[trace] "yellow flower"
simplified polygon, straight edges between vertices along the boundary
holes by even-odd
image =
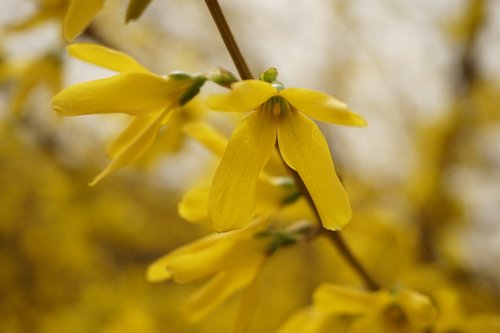
[[[48,21],[55,20],[60,20],[63,16],[67,6],[67,0],[39,0],[37,4],[37,9],[35,13],[24,20],[20,21],[8,26],[6,30],[9,31],[23,31],[31,29]]]
[[[135,117],[128,127],[108,146],[108,153],[112,161],[89,185],[95,185],[99,180],[134,161],[140,156],[152,145],[160,128],[167,123],[173,111],[179,108],[197,94],[200,87],[205,81],[203,77],[192,77],[185,74],[173,74],[167,77],[161,77],[151,72],[127,55],[101,46],[88,44],[75,44],[68,47],[70,54],[85,61],[119,72],[120,74],[109,78],[76,84],[62,91],[53,98],[53,109],[64,116],[72,116],[92,114],[124,113]]]
[[[254,214],[256,202],[255,198],[257,177],[274,152],[276,141],[282,156],[287,165],[299,173],[313,199],[325,228],[332,230],[340,229],[350,221],[352,214],[349,200],[335,172],[333,163],[327,143],[318,127],[307,115],[322,121],[345,125],[362,126],[366,123],[361,117],[349,111],[345,104],[326,94],[310,90],[295,88],[282,89],[279,85],[257,80],[245,80],[232,85],[232,90],[228,94],[211,96],[208,101],[209,108],[225,111],[244,112],[254,110],[239,125],[231,137],[225,153],[213,179],[209,200],[209,214],[216,231],[224,231],[240,228],[248,224]]]
[[[283,333],[291,332],[291,323],[300,323],[308,318],[315,321],[308,324],[312,329],[306,332],[315,333],[328,332],[328,328],[323,325],[326,321],[343,318],[350,318],[349,328],[341,331],[352,333],[409,333],[426,332],[435,324],[436,316],[436,311],[430,299],[426,296],[410,289],[404,288],[392,291],[382,290],[371,292],[356,289],[352,287],[342,286],[323,282],[314,292],[312,309],[306,310],[297,314],[289,319],[278,332]],[[303,315],[308,311],[315,315]]]
[[[189,319],[195,321],[200,319],[219,306],[227,299],[240,290],[244,289],[240,303],[237,318],[233,332],[243,332],[251,320],[257,302],[260,273],[266,260],[267,238],[255,236],[267,227],[266,220],[256,220],[246,228],[222,234],[214,234],[206,237],[184,246],[160,258],[148,268],[147,279],[152,282],[156,282],[172,280],[178,283],[187,283],[211,276],[211,279],[188,299],[184,306],[185,313]]]
[[[307,204],[298,195],[298,189],[294,186],[293,181],[290,177],[286,177],[286,172],[281,162],[276,159],[271,159],[268,165],[277,164],[281,169],[282,176],[271,176],[266,172],[268,168],[261,172],[257,180],[257,185],[256,216],[263,217],[275,213],[286,205],[293,203],[298,199],[301,203],[297,202],[302,209],[298,210],[299,214],[294,214],[292,221],[313,217],[311,213],[307,208]],[[208,203],[210,188],[209,184],[204,184],[194,187],[186,193],[179,204],[179,215],[190,222],[196,223],[209,221],[208,212]],[[191,136],[219,157],[223,156],[227,146],[227,139],[221,134],[207,124],[200,122],[193,122],[184,126],[184,130]]]
[[[49,89],[51,94],[54,94],[61,89],[61,62],[57,56],[50,54],[32,61],[24,66],[16,68],[16,64],[12,64],[10,70],[12,76],[16,81],[16,87],[13,94],[13,99],[10,107],[12,111],[17,114],[21,113],[26,102],[33,90],[41,85],[45,85]]]

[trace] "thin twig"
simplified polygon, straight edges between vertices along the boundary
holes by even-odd
[[[225,18],[222,11],[220,6],[217,0],[205,0],[206,4],[222,38],[227,49],[240,76],[240,78],[244,80],[253,78],[248,66],[245,61],[234,38]]]

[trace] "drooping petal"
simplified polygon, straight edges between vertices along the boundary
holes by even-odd
[[[390,300],[390,296],[386,291],[378,292],[370,292],[357,289],[353,287],[337,285],[329,283],[323,283],[314,291],[313,300],[314,305],[318,310],[334,314],[340,314],[357,315],[369,313],[375,311],[385,303]]]
[[[327,94],[317,91],[299,88],[287,88],[280,92],[280,96],[284,98],[295,108],[303,112],[309,116],[318,120],[335,124],[357,126],[365,126],[366,122],[362,117],[352,112],[350,112],[346,104]]]
[[[61,69],[60,62],[49,56],[46,56],[29,64],[28,66],[18,73],[18,83],[15,90],[12,95],[13,97],[11,109],[15,113],[19,113],[33,90],[40,84],[45,83],[49,85],[51,89],[57,90],[60,89],[60,73]],[[6,68],[13,70],[15,76],[16,68]]]
[[[167,110],[156,116],[144,117],[148,119],[136,119],[126,130],[127,135],[118,137],[121,139],[120,143],[115,145],[113,160],[108,165],[101,173],[97,175],[93,181],[88,185],[93,186],[105,177],[125,166],[131,163],[141,156],[153,143],[155,139],[164,117],[168,115],[168,110]],[[135,122],[138,122],[140,126],[136,126]]]
[[[193,188],[184,195],[181,201],[178,206],[179,215],[183,218],[190,222],[197,223],[201,222],[208,221],[208,202],[210,187],[206,186],[201,186]]]
[[[246,112],[255,109],[266,101],[271,97],[277,95],[277,90],[270,84],[266,82],[258,80],[244,80],[232,84],[230,93],[210,96],[207,102],[209,108],[220,111],[239,112]]]
[[[96,44],[71,44],[67,49],[70,55],[86,62],[112,70],[120,73],[131,72],[136,72],[154,74],[148,70],[127,54]]]
[[[125,73],[108,78],[76,84],[62,91],[54,97],[52,101],[53,109],[60,114],[67,116],[73,116],[89,114],[110,113],[123,113],[133,115],[145,116],[157,113],[158,110],[178,101],[172,100],[173,96],[177,90],[183,90],[185,84],[180,82],[177,88],[175,83],[157,76],[140,73]]]
[[[226,231],[241,228],[248,224],[255,213],[256,199],[256,185],[258,176],[271,156],[276,139],[276,124],[272,113],[259,110],[252,113],[240,123],[232,135],[221,162],[216,171],[212,184],[209,199],[209,213],[214,229],[218,231]]]
[[[151,282],[156,282],[166,280],[173,278],[173,273],[177,272],[175,266],[170,263],[180,258],[180,266],[182,266],[182,262],[187,260],[187,267],[194,266],[188,262],[190,257],[196,258],[198,253],[203,253],[213,251],[211,256],[214,257],[213,252],[224,253],[221,249],[218,244],[223,243],[222,249],[227,248],[229,244],[237,243],[239,249],[245,250],[240,245],[240,239],[247,240],[252,239],[256,233],[265,229],[268,224],[268,220],[256,219],[246,228],[221,234],[213,234],[197,240],[193,242],[180,247],[173,251],[163,256],[150,265],[147,272],[147,279]],[[266,244],[261,242],[253,242],[252,247],[257,245],[257,249]],[[212,273],[221,269],[207,267],[207,264],[202,266],[211,270],[208,274]],[[253,255],[259,252],[249,251]],[[236,260],[236,263],[241,263],[241,260]],[[211,248],[216,247],[215,251]]]
[[[131,143],[136,138],[139,133],[142,133],[147,130],[156,119],[155,115],[144,117],[135,117],[129,125],[119,136],[109,143],[107,147],[107,151],[108,157],[112,159],[116,158],[124,152]],[[164,110],[160,108],[157,112],[158,116]],[[171,114],[171,111],[168,116],[162,118],[168,119]]]
[[[178,283],[187,283],[239,265],[243,262],[250,260],[264,250],[265,244],[263,240],[254,238],[242,238],[235,241],[228,238],[223,238],[209,247],[200,251],[185,254],[172,259],[168,264],[167,269],[172,272],[173,279]]]
[[[168,266],[170,262],[176,258],[186,254],[194,253],[198,251],[202,251],[208,248],[226,236],[222,234],[213,234],[208,236],[191,243],[185,245],[180,247],[173,251],[161,257],[151,264],[148,268],[146,275],[147,280],[151,282],[157,282],[172,279],[172,272],[168,270]]]
[[[201,143],[207,148],[218,156],[222,157],[225,151],[227,144],[227,140],[217,131],[208,125],[202,122],[194,122],[184,126],[183,129],[186,133]]]
[[[184,306],[184,311],[189,319],[193,321],[197,321],[202,318],[216,308],[236,292],[251,282],[255,269],[255,264],[251,262],[246,263],[246,264],[230,270],[220,272],[188,299]]]
[[[77,36],[85,30],[100,10],[104,4],[104,0],[70,0],[69,6],[63,22],[63,34],[67,41],[71,41]]]
[[[352,214],[350,203],[341,183],[335,172],[333,163],[327,143],[321,132],[314,122],[301,113],[293,109],[281,113],[278,125],[278,140],[280,151],[286,163],[293,169],[297,171],[309,191],[320,216],[322,224],[326,229],[333,230],[341,229],[350,221]]]

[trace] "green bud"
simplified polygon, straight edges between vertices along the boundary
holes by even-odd
[[[260,74],[259,78],[260,80],[268,82],[268,83],[272,83],[277,80],[278,75],[278,71],[276,68],[272,67],[268,69]]]
[[[176,80],[182,80],[193,79],[193,76],[184,72],[180,71],[174,71],[168,75],[168,78]]]
[[[212,69],[205,75],[207,79],[221,86],[228,88],[230,88],[231,84],[237,81],[238,81],[234,74],[231,72],[223,68],[218,67]]]

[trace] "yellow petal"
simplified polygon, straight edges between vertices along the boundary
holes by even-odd
[[[126,134],[119,137],[120,141],[115,143],[113,154],[113,161],[99,174],[95,178],[89,185],[93,186],[105,177],[125,166],[131,163],[141,156],[153,143],[156,137],[164,117],[168,115],[168,109],[157,116],[145,117],[146,119],[135,119],[125,132]]]
[[[265,246],[263,240],[255,238],[244,238],[237,241],[227,238],[223,238],[209,247],[200,251],[185,254],[172,259],[168,264],[167,269],[172,272],[173,278],[177,283],[187,283],[214,274],[214,273],[234,267],[262,252]]]
[[[266,82],[258,80],[245,80],[232,84],[230,93],[210,96],[207,102],[209,108],[220,111],[241,112],[246,112],[255,109],[266,101],[271,97],[277,95],[277,90],[270,84]]]
[[[257,264],[257,267],[254,271],[252,275],[252,279],[249,285],[245,289],[241,297],[240,302],[238,306],[238,312],[236,318],[234,327],[232,331],[234,333],[245,333],[250,325],[255,313],[258,301],[260,297],[260,289],[262,272],[264,265],[267,261],[268,256],[262,256]]]
[[[183,218],[190,222],[197,223],[201,222],[208,221],[208,200],[210,188],[206,186],[200,187],[195,187],[185,194],[178,206],[179,215]]]
[[[263,217],[268,216],[274,212],[279,208],[284,205],[284,202],[287,197],[292,194],[293,190],[284,186],[280,186],[276,179],[269,176],[263,171],[259,177],[257,182],[256,201],[256,215]]]
[[[154,74],[141,65],[134,59],[126,54],[97,44],[71,44],[67,49],[70,55],[79,59],[114,71],[123,73],[128,72],[136,72]]]
[[[225,151],[227,145],[227,141],[225,137],[213,128],[206,124],[202,122],[194,122],[184,126],[183,129],[186,133],[198,141],[202,144],[207,148],[218,156],[222,157]]]
[[[429,327],[433,325],[436,319],[436,311],[429,297],[409,289],[401,289],[396,295],[396,299],[403,309],[407,318],[413,326],[421,329]]]
[[[190,321],[198,321],[219,306],[236,292],[251,282],[255,269],[255,263],[251,262],[246,262],[245,264],[233,269],[225,271],[219,273],[207,283],[199,290],[190,297],[184,306],[184,311]]]
[[[175,274],[175,282],[188,282],[199,277],[203,277],[239,264],[244,260],[250,259],[261,253],[267,244],[260,239],[255,239],[255,234],[265,229],[268,224],[268,220],[260,219],[256,219],[250,225],[243,229],[220,234],[213,234],[183,246],[160,258],[148,267],[147,278],[150,282],[156,282],[173,278]],[[217,264],[212,267],[210,265],[203,262],[203,258],[207,258]],[[234,247],[238,248],[235,252],[229,254],[225,261],[224,255]],[[189,276],[190,272],[195,272],[198,276]]]
[[[399,325],[393,322],[385,320],[383,314],[377,312],[373,312],[359,318],[354,319],[352,324],[349,328],[349,333],[364,333],[368,332],[373,333],[420,333],[422,332],[417,332],[412,329],[409,330],[408,325],[404,321]]]
[[[324,227],[330,230],[338,230],[345,226],[351,219],[352,213],[349,200],[335,172],[333,163],[327,143],[321,132],[315,123],[299,112],[293,109],[281,113],[278,125],[278,140],[280,151],[285,161],[290,167],[298,172],[309,192],[319,213]]]
[[[334,314],[345,314],[354,315],[365,314],[374,311],[379,307],[390,299],[390,295],[386,292],[370,292],[347,286],[336,285],[329,283],[322,283],[315,291],[313,297],[314,301],[314,305],[318,310]]]
[[[366,122],[362,117],[352,112],[350,112],[346,104],[327,94],[321,92],[298,88],[287,88],[280,92],[280,96],[285,98],[293,107],[303,112],[309,116],[321,121],[343,125],[360,126],[365,126]]]
[[[110,113],[123,113],[134,115],[147,116],[158,112],[158,109],[164,108],[170,105],[178,102],[175,98],[176,93],[179,94],[186,88],[184,82],[178,83],[156,76],[140,73],[125,73],[108,78],[77,84],[62,91],[53,98],[52,102],[54,111],[66,116],[72,116],[89,114]]]
[[[248,224],[255,213],[256,199],[256,185],[258,176],[269,159],[272,153],[276,139],[276,125],[272,113],[259,110],[252,113],[240,123],[232,135],[222,160],[216,171],[212,184],[209,199],[209,216],[216,231],[226,231],[241,228]]]
[[[344,326],[339,323],[335,323],[334,319],[331,314],[318,311],[312,307],[300,310],[295,313],[280,327],[276,333],[317,333],[346,332]]]
[[[63,25],[63,34],[67,41],[71,41],[77,36],[85,30],[100,10],[104,4],[104,0],[71,0],[69,5],[68,10],[64,18]]]
[[[173,251],[161,257],[151,264],[148,268],[146,276],[147,280],[151,282],[157,282],[172,279],[172,273],[167,268],[170,262],[174,259],[181,256],[203,250],[208,248],[217,242],[221,239],[228,236],[224,234],[214,234],[203,238],[199,239],[194,242],[185,245],[180,247]]]
[[[156,120],[156,116],[152,116],[142,117],[135,117],[126,129],[116,138],[108,144],[107,149],[107,153],[109,158],[115,158],[122,154],[123,152],[137,136],[140,133],[144,132]],[[158,116],[163,110],[158,110],[157,112]],[[167,119],[170,117],[165,117],[163,118]]]

